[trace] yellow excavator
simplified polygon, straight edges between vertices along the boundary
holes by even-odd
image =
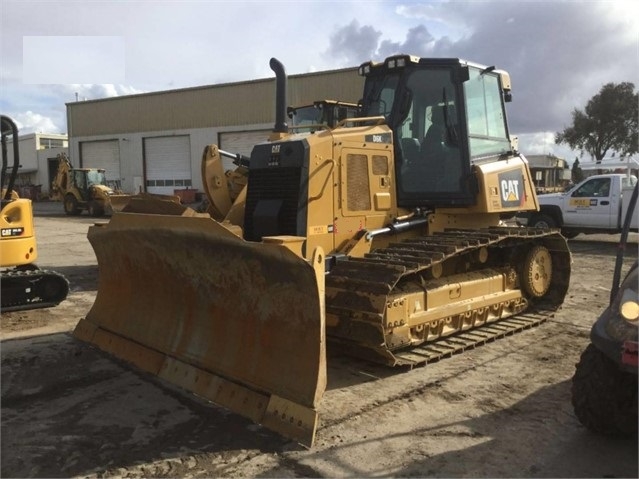
[[[1,181],[2,189],[0,223],[1,311],[4,312],[50,307],[57,305],[67,297],[69,285],[65,277],[58,273],[40,269],[34,264],[38,257],[33,217],[32,203],[30,199],[19,198],[18,194],[13,190],[19,167],[19,150],[18,129],[14,121],[5,115],[0,115],[1,131],[2,160]],[[8,137],[12,137],[13,155],[13,166],[9,167],[7,141]]]
[[[205,214],[181,206],[133,201],[107,224],[91,227],[88,236],[99,262],[99,285],[96,300],[88,315],[77,324],[75,336],[307,446],[312,445],[318,423],[318,406],[326,386],[326,345],[391,366],[422,365],[544,322],[562,304],[570,281],[571,255],[565,239],[555,230],[504,226],[502,218],[520,211],[539,209],[527,161],[516,149],[506,121],[505,103],[511,100],[511,84],[507,72],[457,59],[432,59],[397,54],[381,62],[366,62],[358,70],[366,78],[358,116],[312,131],[291,130],[286,123],[286,76],[283,65],[273,58],[270,65],[276,75],[275,126],[268,141],[255,145],[249,158],[208,146],[203,153],[202,174],[210,206]],[[223,172],[221,157],[232,157],[239,168],[231,174]]]

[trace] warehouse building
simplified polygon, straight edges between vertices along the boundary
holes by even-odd
[[[184,189],[203,191],[200,167],[202,153],[206,145],[216,143],[222,150],[250,155],[253,145],[266,140],[273,127],[275,119],[275,78],[265,79],[149,93],[104,99],[67,103],[67,115],[70,159],[75,167],[105,168],[107,180],[117,182],[125,193],[148,192],[162,194],[171,194]],[[288,77],[288,105],[305,105],[321,99],[335,99],[351,102],[360,101],[364,81],[353,68],[298,75]],[[228,169],[233,165],[225,160]]]

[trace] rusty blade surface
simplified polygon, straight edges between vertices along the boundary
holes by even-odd
[[[101,330],[155,352],[165,355],[167,360],[175,360],[262,394],[274,395],[306,408],[315,409],[325,389],[326,379],[323,278],[314,267],[285,248],[274,244],[249,243],[236,236],[209,217],[198,217],[119,213],[106,225],[90,227],[88,237],[98,258],[99,283],[96,301],[87,316],[76,329],[75,336],[95,344]]]

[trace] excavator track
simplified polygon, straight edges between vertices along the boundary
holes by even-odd
[[[449,230],[431,235],[402,241],[371,252],[362,258],[351,258],[337,262],[326,277],[328,338],[350,354],[393,366],[415,366],[435,361],[505,336],[537,326],[547,320],[560,307],[569,285],[571,257],[566,241],[556,230],[525,228],[492,227],[478,230]],[[500,277],[509,278],[510,286],[502,291],[485,295],[481,302],[472,297],[458,305],[445,303],[425,320],[410,324],[395,314],[394,310],[406,311],[409,294],[423,294],[435,283],[441,290],[448,279],[456,286],[448,288],[454,291],[464,288],[464,280],[481,284],[487,278],[496,283]],[[547,260],[552,271],[540,272],[547,278],[540,280],[533,261],[527,259],[531,251],[542,261]],[[395,331],[403,329],[410,340],[393,341]]]
[[[68,280],[60,274],[53,271],[43,270],[36,268],[16,268],[9,270],[3,270],[1,278],[2,288],[1,292],[2,296],[1,309],[3,313],[7,312],[52,307],[57,305],[66,298],[69,290]]]

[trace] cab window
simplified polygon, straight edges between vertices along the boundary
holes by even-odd
[[[466,109],[468,123],[470,150],[471,159],[499,155],[510,152],[510,141],[507,133],[505,113],[503,107],[498,76],[488,73],[482,74],[480,70],[472,67],[469,71],[470,79],[463,84],[467,100]]]
[[[572,197],[608,197],[610,194],[610,178],[594,178],[583,184],[583,185],[573,192]]]

